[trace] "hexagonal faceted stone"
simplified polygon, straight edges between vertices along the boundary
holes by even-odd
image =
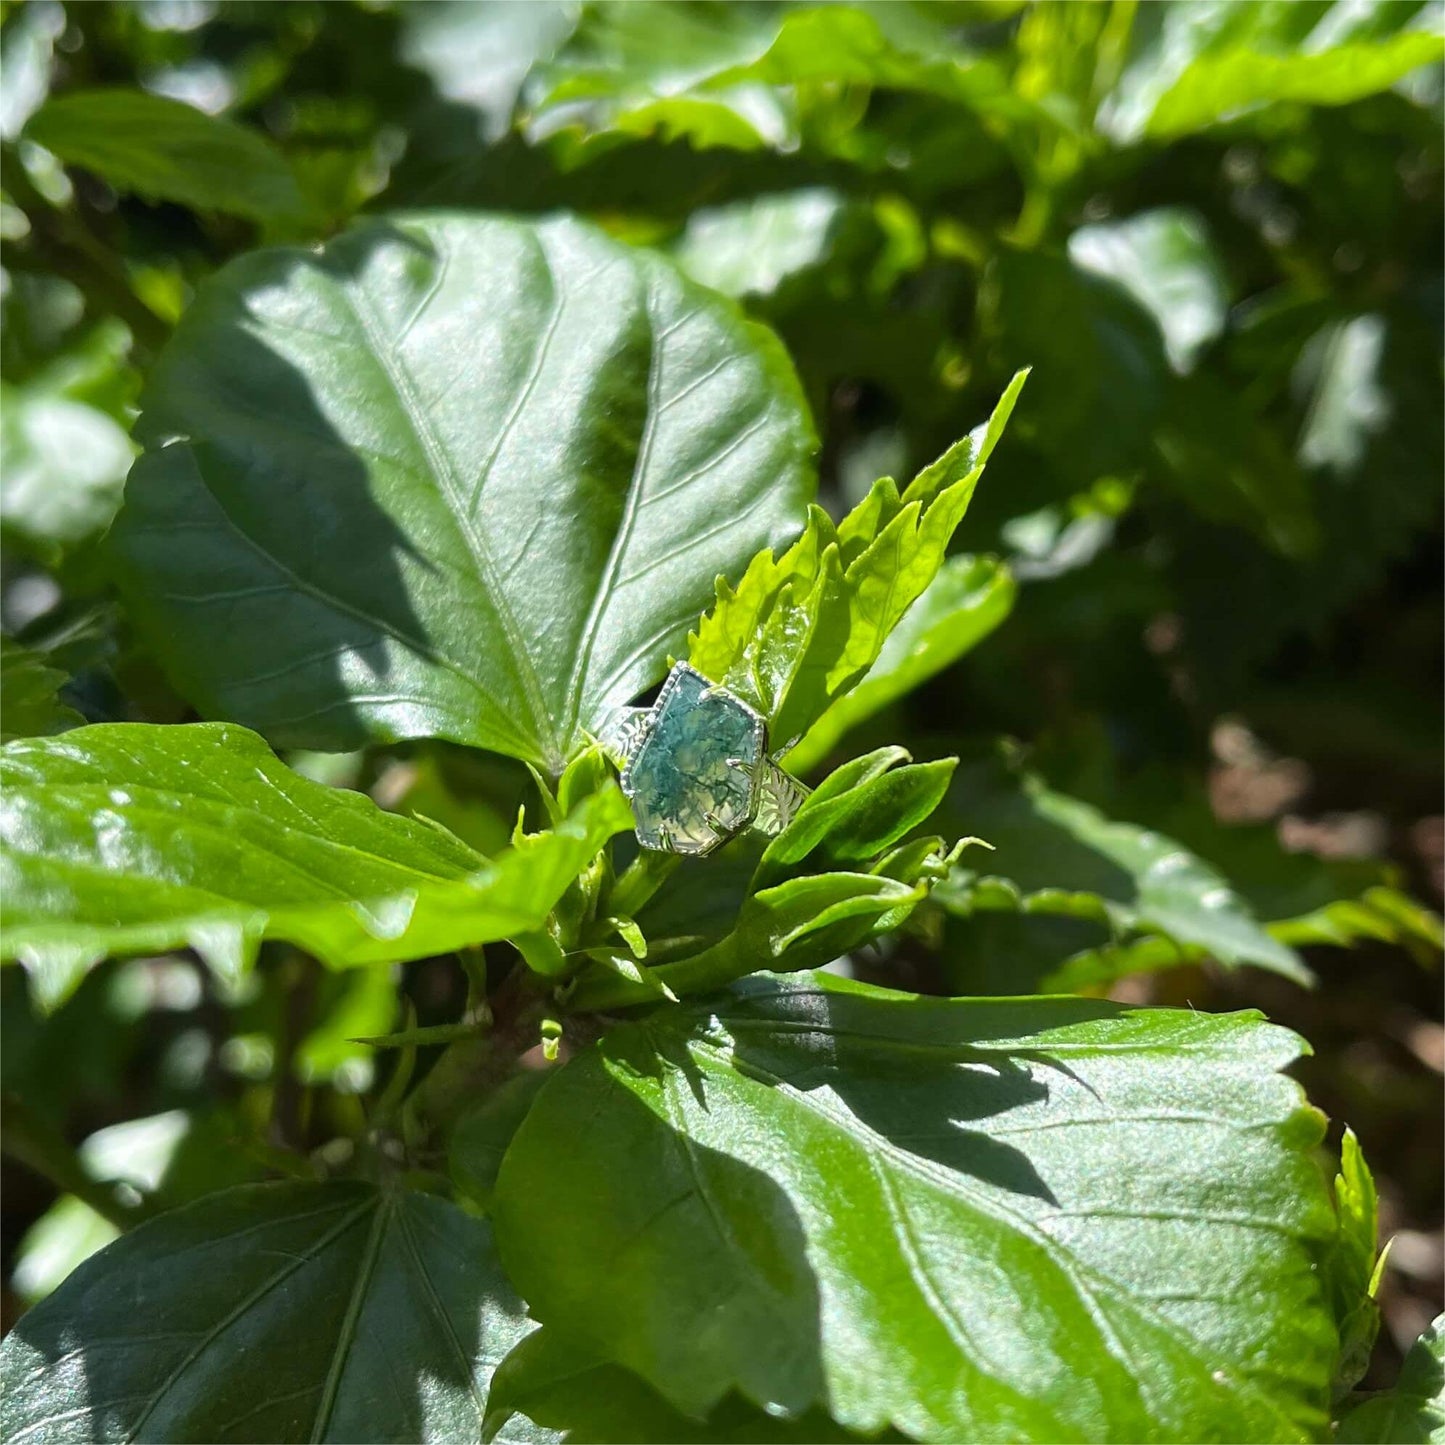
[[[655,704],[655,720],[623,774],[621,786],[632,802],[638,838],[648,848],[691,854],[705,854],[751,823],[757,809],[760,768],[767,742],[763,718],[727,692],[712,692],[709,681],[686,664],[678,663],[671,672]],[[745,767],[729,767],[728,759],[741,760]]]

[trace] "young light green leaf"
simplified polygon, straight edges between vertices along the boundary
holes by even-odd
[[[1327,1275],[1340,1335],[1340,1351],[1332,1382],[1336,1397],[1350,1390],[1367,1369],[1379,1324],[1379,1312],[1373,1297],[1378,1283],[1378,1197],[1373,1178],[1354,1132],[1347,1127],[1342,1138],[1340,1172],[1335,1178],[1334,1197],[1340,1224],[1339,1238],[1327,1264]]]
[[[1275,102],[1328,106],[1345,104],[1391,86],[1414,69],[1439,60],[1443,51],[1436,17],[1413,6],[1359,6],[1337,3],[1317,6],[1238,4],[1216,7],[1150,7],[1135,16],[1127,68],[1101,111],[1101,127],[1116,141],[1128,144],[1143,138],[1169,139],[1247,114]]]
[[[582,976],[569,1002],[577,1010],[610,1009],[654,1001],[662,991],[677,997],[708,990],[762,969],[786,970],[819,968],[880,935],[899,927],[929,893],[932,879],[901,879],[864,872],[833,872],[792,878],[748,893],[728,933],[708,947],[677,960],[645,968],[645,980],[632,982],[616,967]]]
[[[789,770],[803,774],[823,760],[849,730],[937,674],[975,646],[1008,616],[1016,595],[1016,584],[1007,567],[991,557],[951,556],[889,634],[870,669],[855,686],[837,698],[788,754]]]
[[[639,1375],[679,1410],[701,1417],[733,1389],[776,1414],[823,1406],[842,1424],[865,1433],[890,1424],[921,1439],[1301,1439],[1318,1435],[1337,1339],[1317,1260],[1337,1229],[1312,1153],[1323,1125],[1279,1070],[1299,1054],[1298,1040],[1252,1013],[1218,1016],[1080,1000],[995,1001],[918,998],[820,976],[752,979],[691,1009],[667,1009],[612,1033],[549,1079],[505,1155],[493,1205],[500,1254],[536,1316]],[[568,1188],[551,1184],[565,1155]]]
[[[248,967],[262,938],[287,938],[336,968],[422,957],[540,927],[564,891],[610,836],[630,824],[630,814],[616,786],[594,796],[554,830],[528,836],[490,862],[439,828],[384,812],[363,795],[313,783],[286,769],[257,736],[236,726],[115,724],[81,728],[60,738],[13,742],[0,755],[4,958],[20,958],[46,1001],[61,999],[89,965],[106,956],[192,946],[218,971],[233,976]]]
[[[942,838],[921,837],[901,842],[933,813],[947,790],[955,759],[911,766],[903,749],[883,748],[841,766],[806,798],[787,827],[758,850],[735,844],[701,872],[673,875],[674,897],[665,887],[642,917],[649,933],[648,968],[618,957],[598,956],[613,978],[601,977],[596,968],[580,980],[571,1005],[591,1009],[699,992],[763,968],[781,971],[820,967],[902,924],[949,868]],[[682,937],[668,935],[680,923]]]
[[[1339,896],[1300,916],[1269,922],[1270,935],[1290,946],[1325,944],[1348,946],[1365,938],[1398,945],[1429,959],[1439,954],[1445,943],[1441,917],[1394,886],[1379,884],[1365,887],[1353,896]]]
[[[49,100],[28,122],[25,134],[67,163],[93,172],[122,192],[132,192],[152,200],[172,201],[202,211],[217,211],[261,221],[300,216],[304,202],[291,172],[282,156],[256,131],[170,98],[138,90],[114,88],[72,92]]]
[[[382,1440],[445,1441],[478,1437],[491,1371],[531,1326],[496,1261],[488,1226],[441,1199],[356,1183],[249,1185],[217,1193],[142,1225],[90,1259],[48,1299],[28,1312],[0,1346],[0,1425],[7,1440],[38,1438],[53,1442],[262,1439],[281,1442]]]
[[[750,556],[795,534],[811,489],[812,430],[792,367],[774,336],[655,256],[566,218],[534,222],[468,214],[363,223],[318,253],[270,250],[243,257],[206,282],[154,371],[138,429],[146,444],[113,536],[131,609],[182,690],[207,714],[237,718],[284,745],[344,748],[370,741],[431,735],[511,754],[555,774],[614,711],[662,674],[720,573],[739,575]],[[214,624],[225,615],[228,648],[214,648]]]
[[[789,824],[766,846],[753,881],[755,889],[773,883],[806,866],[814,873],[824,867],[868,865],[932,815],[944,798],[958,760],[949,758],[922,765],[910,765],[902,748],[883,748],[839,768],[806,798]]]
[[[1438,1316],[1406,1354],[1395,1389],[1356,1398],[1339,1420],[1334,1438],[1344,1445],[1436,1445],[1445,1440],[1445,1315]]]
[[[7,638],[0,638],[0,743],[16,738],[52,735],[83,724],[84,720],[76,711],[60,701],[57,693],[67,680],[64,672],[48,665],[41,655]]]
[[[901,496],[891,479],[884,478],[835,529],[821,509],[813,508],[804,536],[781,556],[759,552],[736,588],[720,577],[716,603],[688,640],[689,660],[699,671],[744,696],[769,718],[775,736],[783,740],[803,732],[864,677],[876,661],[887,638],[941,569],[948,545],[1008,419],[1028,373],[1017,374],[989,420],[918,475]]]
[[[936,895],[945,908],[963,917],[996,911],[1051,915],[1088,920],[1106,926],[1113,939],[1099,939],[1093,949],[1143,933],[1162,939],[1172,962],[1207,955],[1226,965],[1254,964],[1307,984],[1313,976],[1293,949],[1273,937],[1221,875],[1170,837],[1104,816],[1092,806],[1049,788],[1039,777],[991,762],[961,769],[950,797],[950,823],[985,836],[997,851],[956,870]],[[1063,970],[1077,961],[1062,957],[1059,972],[1042,987],[1077,987],[1082,980],[1074,976],[1062,983]],[[1032,987],[1032,981],[1020,977],[1018,988]]]
[[[1412,30],[1372,42],[1351,42],[1313,53],[1264,53],[1236,46],[1198,57],[1159,101],[1149,119],[1145,133],[1153,140],[1170,140],[1234,118],[1260,106],[1283,101],[1315,105],[1343,105],[1388,88],[1422,66],[1438,65],[1445,56],[1445,38],[1425,30]]]

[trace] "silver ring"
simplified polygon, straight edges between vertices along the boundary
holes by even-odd
[[[725,687],[713,683],[683,661],[673,667],[652,707],[622,709],[602,736],[602,744],[621,771],[621,788],[633,806],[638,841],[645,849],[702,857],[752,827],[771,836],[786,827],[810,790],[780,767],[777,759],[791,744],[769,754],[767,719]]]

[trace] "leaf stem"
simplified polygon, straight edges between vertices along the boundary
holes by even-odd
[[[403,1107],[403,1136],[410,1139],[443,1133],[470,1104],[495,1089],[509,1077],[521,1055],[540,1041],[540,1022],[548,1010],[548,999],[538,986],[544,983],[522,965],[512,972],[492,999],[493,1026],[490,1031],[453,1041],[413,1091]]]
[[[40,1117],[18,1097],[8,1094],[4,1097],[3,1124],[0,1128],[0,1150],[43,1177],[61,1193],[75,1196],[118,1229],[127,1230],[145,1216],[143,1206],[127,1204],[120,1196],[115,1185],[93,1179],[58,1130]]]

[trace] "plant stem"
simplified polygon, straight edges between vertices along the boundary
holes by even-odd
[[[85,1170],[76,1154],[57,1129],[42,1119],[16,1096],[6,1094],[3,1109],[3,1123],[0,1127],[0,1149],[47,1180],[61,1193],[75,1196],[118,1229],[126,1230],[145,1216],[142,1207],[128,1205],[121,1199],[114,1185],[93,1179]]]
[[[443,1133],[470,1104],[497,1087],[510,1075],[521,1055],[540,1041],[540,1022],[548,1007],[546,995],[538,989],[544,982],[520,966],[503,984],[491,1001],[494,1024],[489,1032],[451,1042],[426,1077],[415,1087],[404,1106],[404,1137],[412,1138]]]
[[[642,849],[619,877],[607,900],[606,912],[610,915],[633,918],[680,865],[681,859],[678,855]]]

